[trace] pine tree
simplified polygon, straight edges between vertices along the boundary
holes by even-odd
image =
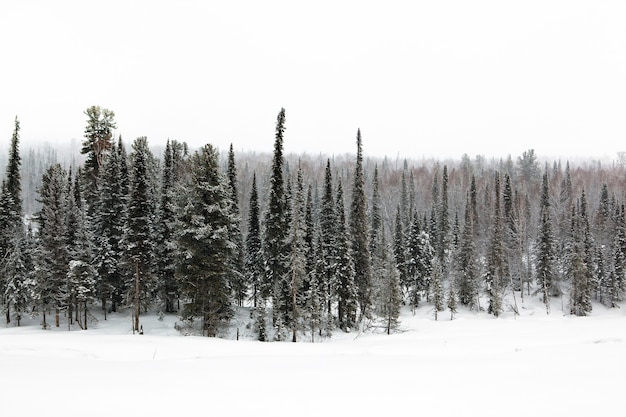
[[[318,274],[318,278],[321,289],[325,292],[324,297],[328,318],[333,316],[332,306],[335,296],[333,289],[337,287],[336,277],[337,271],[339,245],[337,241],[338,235],[338,228],[337,207],[334,200],[332,174],[330,160],[327,160],[325,172],[324,187],[319,215],[320,227],[320,235],[318,256],[320,257],[320,264]]]
[[[447,306],[451,314],[451,320],[453,320],[455,315],[457,312],[457,301],[456,286],[454,282],[455,281],[451,281],[448,290],[447,302]]]
[[[397,209],[395,224],[393,254],[396,267],[400,275],[400,282],[401,286],[406,287],[409,285],[409,281],[407,263],[406,257],[407,253],[407,248],[406,248],[404,232],[405,228],[403,224],[401,206],[398,204]]]
[[[52,164],[42,178],[42,184],[39,190],[41,207],[35,218],[39,225],[38,242],[35,257],[37,261],[35,297],[37,302],[38,311],[43,314],[43,327],[47,328],[46,314],[51,308],[55,309],[56,316],[55,324],[58,328],[60,324],[60,311],[67,306],[67,294],[63,292],[67,272],[69,256],[66,238],[67,200],[66,189],[66,173],[60,164]]]
[[[449,218],[448,195],[448,176],[447,165],[444,165],[442,177],[441,198],[438,216],[437,218],[439,223],[438,228],[438,254],[445,274],[447,267],[447,262],[446,258],[450,243],[450,227]]]
[[[263,280],[263,266],[261,234],[258,197],[256,177],[256,173],[253,173],[252,186],[249,201],[248,226],[246,240],[246,247],[244,265],[244,269],[246,272],[246,278],[247,284],[252,290],[253,307],[257,308],[259,304],[259,299],[261,296],[261,287]]]
[[[15,128],[11,140],[8,163],[6,167],[6,177],[3,181],[0,190],[0,268],[16,273],[20,270],[21,254],[20,245],[24,238],[21,178],[20,170],[21,162],[19,147],[19,136],[20,124],[16,116],[15,121]],[[2,274],[0,278],[0,293],[5,308],[7,325],[10,321],[10,307],[11,303],[6,292],[12,290],[8,287],[12,279],[10,275]]]
[[[608,284],[607,292],[609,296],[610,306],[614,308],[619,306],[619,302],[623,300],[626,269],[626,257],[624,252],[626,249],[626,226],[624,216],[624,211],[623,206],[616,222],[616,227],[613,245],[613,266],[610,273],[610,278]]]
[[[478,269],[476,261],[476,252],[474,236],[475,236],[471,202],[471,197],[468,195],[465,211],[465,220],[457,258],[457,269],[458,273],[457,280],[459,301],[464,305],[470,307],[471,309],[478,308]]]
[[[116,312],[118,307],[122,302],[123,295],[126,291],[125,283],[123,279],[123,269],[122,264],[123,246],[122,242],[127,215],[127,203],[128,199],[127,186],[128,178],[124,177],[126,169],[126,155],[120,143],[117,152],[111,152],[100,173],[97,199],[95,205],[91,210],[94,214],[92,218],[95,235],[94,243],[95,247],[95,254],[94,265],[98,273],[97,291],[98,297],[101,301],[105,319],[108,310],[107,302],[111,302],[111,311]]]
[[[295,194],[292,203],[292,216],[288,240],[290,249],[289,260],[289,268],[291,300],[291,316],[292,342],[296,342],[300,318],[301,314],[299,310],[300,301],[302,297],[302,285],[306,276],[306,258],[308,249],[306,245],[305,237],[306,233],[306,202],[304,194],[304,187],[302,170],[300,166],[297,172],[297,180]]]
[[[555,293],[554,289],[555,285],[554,258],[554,238],[552,232],[552,221],[550,213],[550,206],[548,186],[548,176],[546,171],[543,178],[540,207],[540,212],[539,235],[537,245],[536,266],[537,282],[547,311],[549,314],[549,297]]]
[[[232,215],[234,220],[231,227],[230,234],[230,239],[235,246],[235,250],[233,251],[231,285],[233,289],[235,297],[239,306],[242,306],[246,297],[247,289],[243,267],[244,261],[244,247],[243,238],[241,230],[241,222],[239,206],[239,197],[237,175],[237,170],[233,146],[231,143],[228,154],[228,158],[227,175],[231,198]]]
[[[337,223],[336,234],[336,260],[335,281],[338,310],[337,317],[339,327],[346,332],[356,324],[357,304],[357,290],[355,282],[355,273],[350,240],[348,233],[346,222],[342,184],[340,180],[337,187],[336,206]]]
[[[155,227],[157,233],[156,237],[157,271],[159,278],[159,289],[160,299],[165,302],[165,313],[172,313],[176,311],[175,302],[178,297],[178,286],[175,278],[176,256],[175,224],[176,218],[176,191],[178,184],[177,168],[173,150],[176,146],[176,142],[172,143],[168,138],[164,152],[160,199],[157,223]]]
[[[182,295],[187,301],[183,307],[182,316],[186,319],[201,318],[203,331],[209,336],[215,336],[221,327],[227,324],[232,317],[231,292],[229,279],[233,246],[229,239],[230,224],[233,220],[227,181],[219,171],[218,152],[208,143],[192,156],[190,162],[191,178],[181,204],[178,229],[178,244],[180,252],[177,273]]]
[[[155,209],[151,187],[151,162],[152,156],[146,137],[139,137],[134,141],[131,156],[131,167],[130,190],[127,210],[128,214],[123,236],[125,277],[127,292],[127,303],[134,306],[135,330],[139,330],[139,317],[141,308],[146,309],[152,300],[156,292],[156,284],[154,274],[154,209]]]
[[[497,317],[502,313],[503,307],[502,305],[505,281],[507,274],[507,267],[504,255],[504,247],[502,235],[502,218],[500,202],[500,181],[499,173],[496,171],[494,186],[495,195],[494,202],[494,213],[492,219],[492,233],[487,262],[487,268],[485,277],[486,289],[489,300],[489,305],[488,309],[489,313]]]
[[[438,312],[444,311],[444,303],[445,299],[443,283],[443,269],[440,261],[438,257],[434,257],[432,263],[432,283],[431,287],[433,304],[434,304],[434,310],[435,320],[439,319],[438,318]]]
[[[264,300],[271,300],[274,316],[274,322],[281,314],[284,320],[288,320],[291,309],[288,299],[284,299],[284,295],[289,293],[286,279],[287,273],[287,266],[286,255],[288,251],[286,240],[289,225],[287,215],[288,211],[283,168],[284,163],[283,154],[283,138],[285,127],[285,110],[281,109],[277,118],[274,151],[272,162],[268,203],[264,218],[263,255],[264,253],[265,277],[264,282],[261,288],[261,295]]]
[[[99,106],[90,106],[84,113],[88,119],[84,134],[85,139],[82,144],[81,153],[87,155],[84,165],[85,185],[85,198],[90,208],[89,215],[93,214],[93,207],[97,199],[100,172],[104,165],[107,157],[110,151],[113,147],[112,139],[113,135],[112,131],[117,128],[114,120],[115,114],[114,112]]]
[[[358,293],[359,315],[359,320],[370,317],[372,276],[371,261],[369,250],[366,212],[367,210],[364,186],[363,158],[361,133],[359,128],[357,132],[357,153],[352,194],[352,199],[350,221],[350,229],[355,265],[355,280]]]
[[[22,315],[27,312],[28,305],[31,301],[32,295],[34,288],[33,274],[34,266],[33,261],[34,240],[30,227],[27,233],[14,233],[8,244],[8,250],[0,271],[6,280],[6,284],[3,294],[6,311],[6,322],[8,325],[11,321],[11,310],[15,314],[16,324],[20,327]]]
[[[382,229],[378,246],[377,244],[378,252],[374,264],[375,275],[377,278],[376,303],[377,307],[377,315],[383,319],[385,331],[388,335],[399,326],[400,307],[402,302],[402,294],[400,286],[400,274],[393,256],[393,250],[387,243]]]
[[[381,204],[381,200],[379,186],[379,179],[378,166],[375,164],[372,183],[371,218],[370,236],[369,240],[370,244],[370,253],[373,257],[377,250],[376,246],[379,241],[379,236],[381,232],[382,223]]]
[[[591,312],[592,308],[591,303],[591,282],[589,270],[585,264],[584,225],[584,219],[580,210],[581,204],[579,203],[578,213],[575,208],[571,218],[570,234],[568,244],[568,268],[567,273],[571,277],[570,298],[570,313],[579,316],[584,316]]]

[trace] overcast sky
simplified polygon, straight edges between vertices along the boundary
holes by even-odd
[[[86,108],[96,104],[116,112],[117,132],[127,141],[146,135],[150,143],[159,144],[170,138],[196,145],[211,143],[225,151],[231,142],[237,150],[272,151],[276,116],[282,106],[286,109],[285,153],[331,154],[354,153],[357,128],[361,128],[365,154],[409,157],[518,156],[526,149],[535,149],[538,155],[608,157],[626,149],[626,1],[503,1],[308,1],[10,1],[0,1],[0,139],[5,153],[16,114],[22,123],[22,142],[82,139]]]

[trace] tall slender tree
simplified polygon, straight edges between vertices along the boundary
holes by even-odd
[[[370,317],[372,304],[371,295],[372,280],[371,257],[369,252],[367,219],[366,215],[367,211],[367,204],[364,187],[363,153],[360,128],[357,132],[357,151],[352,194],[352,199],[350,221],[350,229],[354,254],[355,266],[355,280],[358,293],[359,315],[359,320]]]
[[[241,222],[239,206],[239,197],[237,173],[237,168],[233,146],[231,143],[227,158],[228,162],[227,169],[228,186],[230,191],[232,215],[234,220],[231,224],[230,239],[236,247],[233,252],[232,265],[232,275],[230,278],[235,298],[239,306],[242,306],[246,297],[247,289],[243,267],[244,261],[244,246],[243,237],[241,229]]]

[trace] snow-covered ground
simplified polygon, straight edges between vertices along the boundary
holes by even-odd
[[[335,333],[332,339],[313,344],[301,335],[303,343],[280,342],[264,343],[254,341],[243,323],[247,312],[241,311],[241,340],[185,336],[173,328],[178,317],[167,316],[161,321],[154,315],[142,319],[145,335],[132,334],[129,314],[110,314],[107,321],[92,322],[88,332],[64,327],[42,331],[36,318],[22,327],[0,327],[0,414],[4,416],[185,416],[191,413],[218,416],[258,415],[263,416],[359,416],[428,415],[451,416],[569,416],[623,414],[626,370],[626,315],[623,309],[608,309],[596,304],[591,316],[581,318],[562,314],[560,300],[554,300],[550,316],[538,301],[528,300],[516,318],[510,311],[497,320],[485,313],[461,311],[452,322],[447,312],[440,314],[440,321],[434,321],[431,307],[425,306],[413,313],[403,309],[401,331],[390,336],[377,332]]]

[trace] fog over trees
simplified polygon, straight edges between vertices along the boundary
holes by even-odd
[[[593,300],[613,308],[624,298],[626,255],[626,172],[623,164],[592,161],[546,160],[531,149],[518,156],[506,155],[499,159],[465,155],[459,160],[367,157],[367,133],[355,128],[354,155],[284,155],[283,146],[290,139],[287,112],[280,108],[273,133],[273,154],[217,149],[209,143],[195,150],[177,139],[155,147],[147,138],[115,138],[115,112],[94,105],[85,111],[85,133],[82,143],[74,141],[62,146],[21,147],[19,118],[13,132],[0,132],[9,139],[0,151],[2,186],[0,197],[0,304],[7,324],[19,326],[24,315],[41,317],[42,327],[78,326],[87,330],[90,312],[100,310],[104,315],[128,308],[133,312],[134,330],[140,331],[142,314],[176,314],[208,336],[219,336],[230,324],[236,308],[249,307],[259,341],[330,338],[333,333],[379,328],[391,333],[399,327],[400,307],[432,304],[434,317],[453,317],[460,306],[497,317],[505,311],[517,311],[527,297],[540,297],[550,315],[550,299],[561,298],[565,313],[582,316],[591,313]]]

